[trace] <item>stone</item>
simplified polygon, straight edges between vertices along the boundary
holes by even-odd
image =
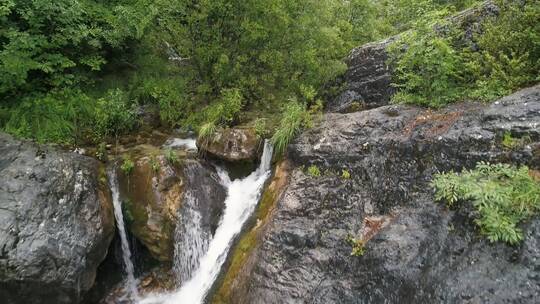
[[[200,197],[203,219],[209,221],[208,226],[216,226],[222,211],[225,191],[215,177],[215,169],[205,165],[196,160],[179,158],[177,162],[172,163],[157,149],[149,154],[141,154],[134,158],[134,168],[132,172],[127,174],[119,170],[120,191],[126,216],[126,220],[129,231],[148,249],[153,257],[162,262],[172,262],[174,256],[175,238],[175,231],[187,189],[196,196]],[[196,191],[205,186],[204,190]]]
[[[216,158],[230,162],[253,162],[257,160],[262,152],[262,139],[256,134],[255,130],[248,128],[228,128],[219,130],[207,138],[197,140],[197,146],[200,151]]]
[[[104,260],[114,233],[114,217],[110,194],[106,186],[106,179],[104,171],[96,160],[74,153],[64,152],[52,147],[17,140],[0,132],[0,298],[3,304],[43,303],[48,304],[79,303],[86,292],[93,286],[98,265]]]

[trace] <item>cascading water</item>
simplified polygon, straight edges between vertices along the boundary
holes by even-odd
[[[262,191],[263,186],[270,174],[270,170],[272,154],[272,146],[266,141],[260,165],[255,171],[245,178],[231,181],[226,172],[222,170],[218,170],[222,182],[227,189],[227,196],[225,202],[225,211],[213,237],[208,246],[207,250],[197,263],[198,268],[192,275],[188,281],[183,283],[179,290],[171,294],[161,295],[153,295],[146,298],[138,303],[143,304],[198,304],[202,303],[207,293],[212,286],[218,275],[230,249],[234,237],[240,233],[243,225],[255,209]]]
[[[121,242],[122,254],[126,276],[126,289],[129,297],[136,301],[139,297],[137,289],[137,285],[134,274],[134,267],[131,258],[131,253],[125,230],[124,222],[121,204],[117,176],[115,166],[108,168],[107,172],[109,184],[112,194],[114,213]]]
[[[201,226],[202,216],[196,207],[198,203],[197,197],[188,190],[185,195],[179,218],[179,223],[175,233],[175,247],[173,271],[178,282],[184,282],[190,279],[193,273],[197,268],[201,258],[207,250],[210,237],[207,232],[203,230]]]

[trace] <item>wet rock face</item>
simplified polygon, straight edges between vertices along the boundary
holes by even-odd
[[[348,68],[345,74],[344,79],[346,86],[345,90],[335,99],[328,103],[327,108],[328,112],[338,112],[343,113],[363,109],[372,108],[388,104],[395,90],[391,85],[392,79],[392,70],[388,63],[388,54],[386,50],[389,45],[397,39],[393,37],[380,42],[371,43],[352,50],[346,61]]]
[[[148,249],[154,258],[161,261],[168,261],[172,260],[173,244],[173,233],[176,221],[176,213],[181,204],[184,184],[181,175],[181,171],[167,161],[163,155],[157,156],[143,156],[133,161],[135,165],[131,173],[126,174],[119,169],[119,177],[121,198],[128,228]]]
[[[229,128],[227,129],[223,129],[210,136],[209,138],[197,140],[197,148],[201,151],[219,159],[231,162],[256,161],[262,151],[262,144],[261,140],[253,129],[235,128]]]
[[[260,249],[251,274],[242,282],[248,293],[241,298],[233,299],[232,303],[498,303],[535,303],[540,291],[539,261],[540,219],[536,218],[523,226],[525,238],[521,246],[511,247],[501,243],[491,244],[478,233],[470,205],[461,203],[457,210],[448,210],[443,204],[435,202],[429,183],[435,172],[474,167],[478,161],[511,162],[539,169],[540,125],[540,85],[519,92],[490,105],[462,104],[440,111],[433,111],[407,106],[387,106],[368,111],[346,114],[327,114],[321,125],[301,136],[289,149],[289,156],[297,167],[260,244]],[[348,235],[359,238],[369,235],[363,256],[351,256],[352,247],[347,241]],[[510,132],[514,138],[527,138],[526,143],[508,150],[500,143],[505,132]],[[308,176],[301,166],[317,165],[322,173],[321,177]],[[350,172],[350,178],[343,177],[342,170]]]
[[[12,304],[19,303],[78,303],[84,293],[90,289],[94,282],[97,267],[105,257],[114,232],[114,220],[110,195],[104,187],[106,180],[100,181],[101,176],[97,161],[74,153],[61,152],[52,148],[15,140],[8,135],[0,134],[0,298],[2,303]]]
[[[149,156],[145,154],[134,160],[135,165],[133,171],[128,175],[119,171],[121,195],[123,202],[128,229],[148,248],[153,257],[162,262],[171,262],[174,256],[175,236],[175,230],[179,219],[178,215],[185,199],[185,194],[187,190],[200,198],[201,204],[200,208],[204,219],[216,226],[223,207],[223,202],[225,195],[223,187],[213,178],[214,169],[203,165],[195,160],[178,159],[178,163],[172,163],[162,155]]]

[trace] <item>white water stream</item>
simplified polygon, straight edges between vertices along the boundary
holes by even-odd
[[[109,184],[112,194],[114,213],[120,238],[121,240],[122,254],[126,276],[126,289],[129,297],[136,301],[139,299],[137,288],[137,283],[134,276],[134,267],[131,258],[131,253],[126,235],[124,222],[120,198],[117,175],[114,165],[107,170]]]
[[[218,172],[222,183],[227,189],[227,196],[225,200],[225,210],[215,234],[209,244],[207,250],[198,262],[198,267],[192,274],[190,279],[181,286],[177,291],[167,294],[151,295],[141,300],[138,304],[201,304],[220,272],[222,266],[226,259],[234,238],[240,233],[243,225],[255,209],[262,191],[263,185],[269,176],[272,156],[272,146],[266,141],[263,154],[259,167],[247,177],[231,181],[227,173],[223,169]]]

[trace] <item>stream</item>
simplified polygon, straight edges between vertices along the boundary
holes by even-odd
[[[258,202],[265,182],[270,175],[271,163],[273,149],[269,143],[265,142],[264,150],[259,167],[248,176],[242,179],[231,180],[226,171],[221,169],[218,171],[221,182],[227,190],[227,196],[225,200],[225,210],[215,234],[208,245],[208,249],[198,261],[196,269],[188,280],[180,286],[178,290],[168,294],[151,295],[141,300],[138,304],[180,304],[184,303],[195,304],[203,303],[205,297],[218,276],[225,261],[234,239],[241,231],[243,225],[253,212]],[[191,255],[189,259],[181,262],[191,264]]]

